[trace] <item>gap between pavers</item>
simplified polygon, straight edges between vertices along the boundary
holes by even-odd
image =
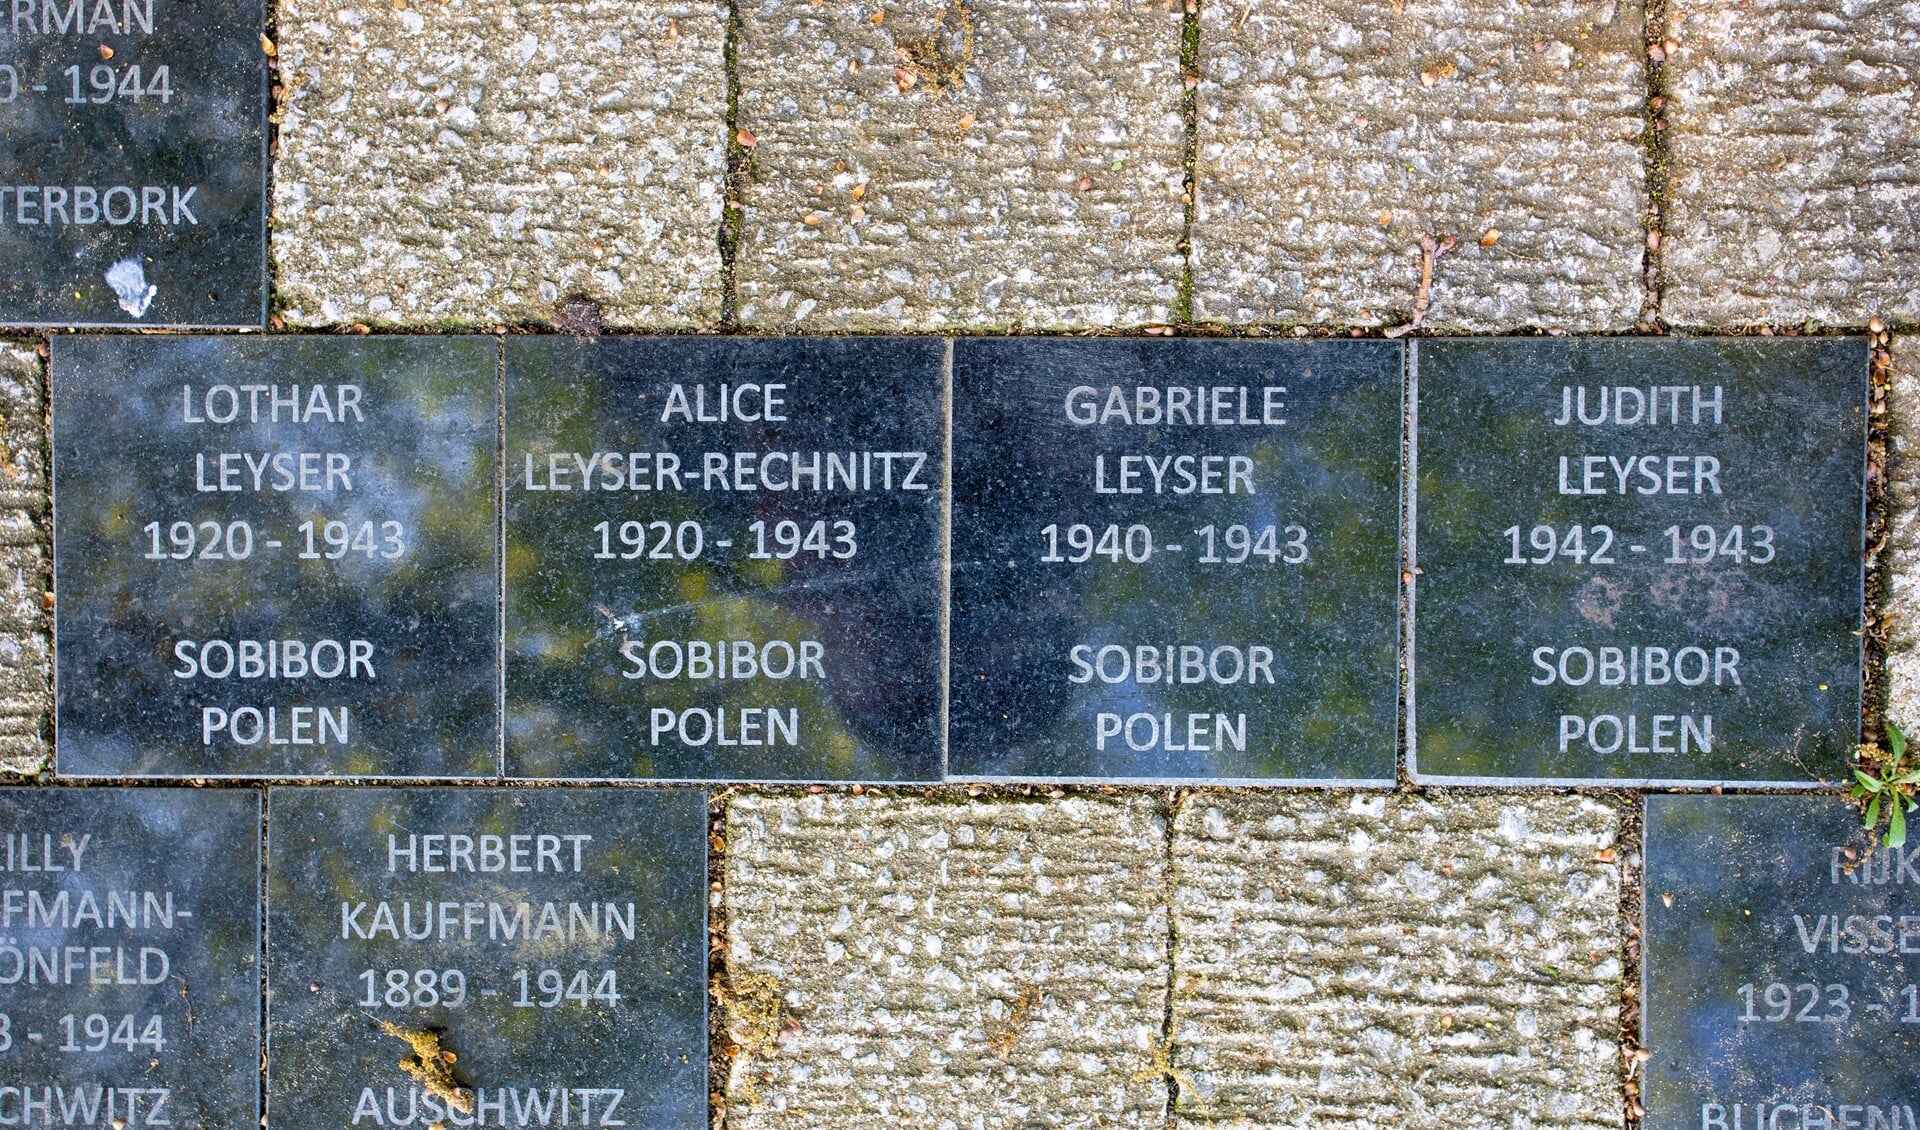
[[[1357,1127],[1430,1125],[1618,1128],[1624,1119],[1619,1037],[1622,943],[1616,809],[1592,798],[1519,794],[1423,797],[1352,792],[1200,792],[1183,799],[1170,830],[1158,797],[958,800],[824,794],[740,796],[728,803],[725,865],[726,977],[718,989],[731,1053],[724,1108],[728,1127],[857,1127],[885,1120],[936,1127],[1165,1126],[1168,1083],[1174,1084],[1180,1125],[1243,1128],[1332,1123]]]

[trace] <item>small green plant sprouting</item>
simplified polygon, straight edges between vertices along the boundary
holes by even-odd
[[[1890,848],[1904,845],[1907,832],[1907,814],[1920,806],[1915,794],[1920,788],[1920,768],[1908,768],[1905,763],[1906,738],[1898,726],[1889,721],[1887,725],[1888,744],[1886,756],[1868,764],[1871,772],[1858,768],[1854,770],[1855,782],[1850,795],[1855,799],[1869,799],[1862,826],[1869,832],[1877,831],[1884,806],[1888,816],[1884,843]]]

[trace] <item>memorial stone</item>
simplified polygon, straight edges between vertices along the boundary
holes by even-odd
[[[497,346],[480,338],[55,337],[51,363],[54,447],[58,770],[73,776],[497,776]]]
[[[1861,830],[1858,811],[1832,795],[1655,795],[1646,801],[1642,1043],[1651,1053],[1643,1075],[1644,1130],[1915,1130],[1920,1116],[1920,843],[1889,849]]]
[[[1076,341],[1008,338],[961,340],[954,361],[954,503],[952,562],[951,767],[956,776],[1131,779],[1391,781],[1394,776],[1402,350],[1393,342]]]
[[[1860,339],[1602,339],[1420,341],[1413,349],[1417,408],[1415,665],[1410,764],[1419,779],[1803,784],[1840,777],[1859,730],[1866,349]]]
[[[262,0],[12,0],[0,25],[0,263],[0,325],[259,326],[264,316],[266,64]]]
[[[255,792],[230,790],[0,788],[0,1117],[0,1124],[37,1127],[252,1127],[259,1124],[260,982],[259,945],[259,798]]]
[[[288,1130],[417,1126],[623,1126],[668,1130],[706,1126],[706,804],[702,792],[686,791],[438,788],[274,789],[269,794],[268,1107],[273,1125]]]
[[[515,777],[792,780],[937,780],[941,773],[941,514],[944,497],[942,342],[931,339],[514,339],[507,341],[506,605],[507,769]]]

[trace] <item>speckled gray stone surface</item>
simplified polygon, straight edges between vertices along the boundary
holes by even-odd
[[[287,88],[274,171],[273,250],[280,313],[292,324],[465,325],[548,321],[557,299],[580,294],[600,304],[608,327],[698,326],[718,318],[723,290],[718,243],[725,156],[725,3],[701,0],[415,0],[410,3],[282,0],[278,9],[280,80]]]
[[[1215,1127],[1521,1127],[1599,1130],[1624,1124],[1618,1020],[1622,971],[1616,811],[1586,798],[1494,796],[1412,797],[1340,793],[1197,794],[1184,801],[1174,823],[1175,932],[1174,1057],[1182,1125]]]
[[[746,0],[740,6],[740,123],[755,140],[736,272],[742,322],[769,328],[901,330],[1126,326],[1172,319],[1183,268],[1181,10],[1161,3],[1088,4],[1065,0],[911,0],[883,5],[842,0]]]
[[[1920,9],[1908,0],[1756,0],[1740,3],[1675,0],[1670,5],[1678,47],[1669,65],[1672,198],[1666,222],[1663,315],[1676,324],[1718,326],[1759,323],[1862,324],[1875,314],[1911,322],[1920,313],[1920,112]]]
[[[1200,141],[1194,271],[1196,320],[1231,323],[1289,322],[1392,325],[1412,317],[1421,273],[1420,236],[1457,238],[1435,267],[1427,326],[1479,330],[1559,326],[1573,331],[1631,328],[1642,310],[1647,176],[1640,139],[1646,94],[1641,5],[1600,0],[1233,0],[1201,5]]]
[[[1886,561],[1887,597],[1883,614],[1886,627],[1887,718],[1910,733],[1920,729],[1920,365],[1915,365],[1915,338],[1895,335],[1891,343],[1887,466],[1890,494],[1890,535]]]
[[[940,802],[840,795],[740,797],[728,805],[726,875],[728,1036],[737,1047],[725,1096],[729,1130],[894,1126],[939,1128],[1163,1127],[1167,1092],[1159,1050],[1167,991],[1166,832],[1158,804],[1142,799]]]
[[[0,435],[5,443],[0,466],[0,774],[31,774],[43,767],[51,750],[46,738],[51,664],[50,618],[43,601],[50,587],[44,367],[32,343],[0,340]]]

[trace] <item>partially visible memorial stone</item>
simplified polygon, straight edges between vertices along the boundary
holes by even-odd
[[[265,81],[263,0],[13,0],[0,23],[0,263],[0,325],[259,326],[265,314]]]
[[[569,778],[930,780],[940,778],[941,520],[944,487],[943,342],[931,339],[515,339],[506,349],[506,659],[508,776]]]
[[[90,776],[491,776],[497,775],[496,344],[479,338],[56,337],[51,360],[56,511],[57,768],[64,774]]]
[[[1653,1054],[1644,1071],[1645,1130],[1913,1130],[1920,1117],[1920,843],[1889,849],[1861,829],[1859,813],[1837,797],[1656,795],[1646,801],[1642,1043]]]
[[[958,776],[1072,778],[1390,781],[1394,775],[1402,351],[1393,342],[1289,343],[1006,339],[961,340],[954,361],[954,506],[952,550],[951,766]]]
[[[1840,776],[1858,735],[1867,351],[1861,339],[1599,339],[1432,340],[1413,347],[1418,412],[1415,557],[1418,563],[1411,766],[1423,779],[1800,783]]]
[[[270,792],[268,1105],[273,1125],[301,1130],[414,1126],[578,1126],[690,1130],[707,1125],[706,804],[703,792],[684,790],[281,789]]]
[[[254,1127],[260,1122],[259,794],[239,790],[14,788],[0,790],[0,1065],[0,1124],[37,1127]]]

